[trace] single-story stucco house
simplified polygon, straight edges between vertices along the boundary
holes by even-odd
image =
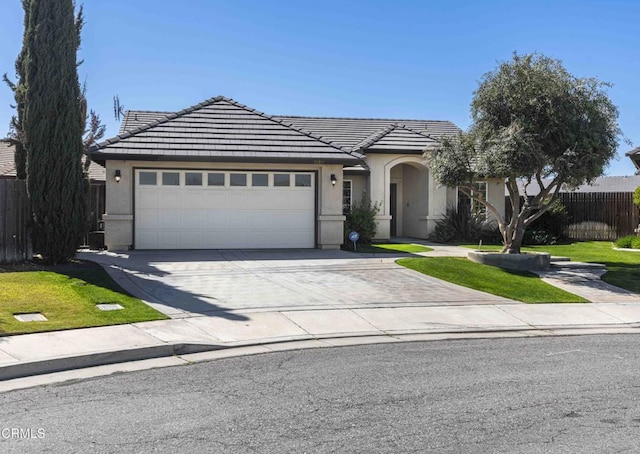
[[[385,240],[395,236],[426,238],[449,207],[457,205],[457,189],[440,186],[435,182],[423,157],[424,150],[437,145],[439,139],[458,133],[459,128],[447,121],[270,116],[225,97],[216,97],[178,112],[127,111],[119,135],[94,146],[91,151],[91,159],[106,166],[105,244],[109,250],[140,249],[339,248],[343,241],[344,213],[364,194],[379,205],[377,240]],[[486,183],[487,197],[504,211],[504,182],[497,180]]]

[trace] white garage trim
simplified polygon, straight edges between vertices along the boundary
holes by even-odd
[[[227,249],[250,248],[314,248],[316,243],[316,173],[308,171],[218,170],[152,169],[137,168],[135,172],[135,184],[134,248],[139,249]]]

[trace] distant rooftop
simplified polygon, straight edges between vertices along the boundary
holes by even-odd
[[[605,192],[633,192],[640,184],[640,175],[635,175],[631,176],[605,176],[596,178],[592,184],[588,185],[582,185],[572,190],[568,188],[562,188],[560,192],[575,192],[582,193]],[[540,192],[540,188],[537,182],[532,182],[527,189],[527,195],[532,196],[536,195]],[[519,186],[522,195],[523,186],[523,182],[519,180]],[[546,185],[551,182],[550,178],[542,181]],[[505,189],[505,194],[508,195],[508,193]]]
[[[0,141],[0,178],[14,178],[17,176],[15,166],[14,157],[15,149],[13,145],[6,141]],[[105,181],[106,171],[105,173],[105,168],[94,162],[91,162],[89,168],[89,178],[93,181]],[[85,158],[83,156],[83,163]]]

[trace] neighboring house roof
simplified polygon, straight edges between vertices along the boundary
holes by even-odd
[[[637,147],[626,153],[627,156],[640,155],[640,147]]]
[[[0,178],[5,176],[9,176],[8,173],[12,171],[14,172],[13,176],[15,176],[14,163],[14,150],[12,146],[9,142],[5,141],[0,141]]]
[[[343,148],[322,138],[241,104],[229,98],[219,96],[178,112],[162,115],[157,112],[133,113],[129,111],[125,116],[126,127],[133,127],[146,120],[152,119],[150,123],[143,124],[91,148],[93,159],[101,161],[108,159],[152,159],[206,161],[279,162],[301,162],[318,161],[356,165],[364,156],[360,153]]]
[[[462,131],[450,121],[391,119],[320,117],[286,116],[272,116],[271,118],[325,139],[340,147],[353,151],[372,152],[404,151],[422,153],[424,149],[435,144],[441,137],[450,137]],[[132,131],[168,116],[172,112],[144,111],[126,111],[120,130],[120,134]]]
[[[630,151],[625,154],[632,160],[632,161],[636,167],[640,170],[640,147],[636,147]]]
[[[0,141],[0,178],[16,178],[17,174],[16,173],[14,157],[14,147],[8,142],[4,141]],[[105,168],[95,162],[91,162],[89,166],[89,177],[91,181],[98,182],[104,182],[106,174],[105,172]],[[82,162],[84,163],[85,157],[83,156]]]
[[[563,187],[560,192],[573,192],[582,193],[605,192],[633,192],[640,184],[640,175],[632,176],[605,176],[596,178],[592,184],[588,185],[582,185],[574,189]],[[540,192],[540,188],[537,182],[532,182],[527,189],[527,195],[534,196]],[[522,195],[523,193],[523,182],[519,180],[518,184]],[[545,186],[552,180],[546,179],[542,181]],[[508,195],[508,193],[505,189],[505,194]]]

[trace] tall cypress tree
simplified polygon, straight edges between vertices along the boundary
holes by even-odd
[[[11,120],[9,138],[11,143],[14,147],[14,159],[17,179],[26,179],[26,151],[24,147],[23,119],[25,82],[24,81],[24,66],[23,62],[27,40],[27,36],[26,31],[28,27],[29,17],[29,6],[30,0],[22,0],[24,12],[24,27],[25,33],[23,39],[23,46],[19,54],[15,63],[15,68],[18,79],[17,83],[11,82],[6,73],[2,76],[4,81],[14,93],[14,98],[16,102],[15,106],[17,113]]]
[[[85,186],[81,160],[83,151],[82,140],[84,119],[80,109],[81,92],[78,80],[76,57],[79,44],[79,29],[82,23],[81,18],[74,18],[74,0],[23,0],[27,20],[22,60],[25,86],[23,125],[27,155],[26,165],[27,185],[33,213],[33,232],[34,246],[48,263],[63,263],[74,257],[83,232],[85,219]]]

